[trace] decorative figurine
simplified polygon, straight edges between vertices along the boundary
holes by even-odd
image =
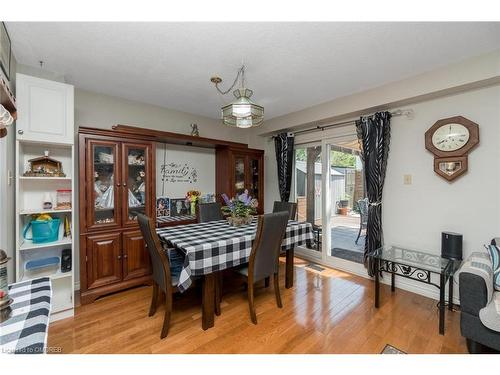
[[[197,124],[193,123],[191,124],[190,125],[192,130],[191,131],[191,136],[194,136],[199,137],[199,132]]]
[[[66,177],[62,170],[62,164],[58,161],[49,157],[49,152],[48,150],[44,152],[44,156],[32,159],[28,161],[29,167],[24,174],[25,177]]]

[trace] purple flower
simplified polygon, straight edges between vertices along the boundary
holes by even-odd
[[[230,206],[231,202],[227,195],[224,193],[223,192],[222,197],[227,206]]]

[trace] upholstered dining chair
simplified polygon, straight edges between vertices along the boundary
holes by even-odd
[[[224,220],[224,217],[222,213],[222,208],[220,202],[214,202],[212,203],[202,203],[198,205],[198,222],[201,223],[220,220]],[[215,311],[216,315],[220,315],[221,311],[220,306],[222,298],[223,278],[222,272],[218,272],[216,276],[215,301]]]
[[[273,276],[276,302],[278,307],[282,308],[282,303],[279,288],[279,279],[278,275],[279,265],[279,255],[289,218],[289,212],[281,212],[266,214],[259,217],[256,235],[249,258],[248,266],[235,270],[240,274],[247,278],[247,286],[248,298],[251,321],[257,325],[256,313],[254,303],[254,284],[257,282]]]
[[[150,317],[155,314],[157,307],[157,302],[159,295],[159,289],[165,293],[165,313],[163,325],[160,337],[164,339],[168,334],[172,309],[172,294],[176,291],[183,263],[183,257],[177,253],[178,249],[171,249],[165,250],[162,245],[156,232],[153,220],[142,214],[138,214],[138,222],[151,259],[153,274],[153,291],[149,314]]]
[[[273,213],[279,212],[286,211],[289,213],[289,220],[295,220],[296,216],[297,207],[297,203],[275,201],[273,207]]]
[[[215,202],[211,203],[202,203],[198,205],[198,219],[199,223],[219,220],[223,220],[224,218],[221,205],[219,202]]]

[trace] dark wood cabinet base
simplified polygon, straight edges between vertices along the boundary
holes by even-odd
[[[82,305],[88,304],[93,302],[100,297],[130,288],[143,285],[152,285],[152,280],[150,275],[142,277],[133,279],[130,280],[108,285],[101,287],[80,292],[80,301]]]

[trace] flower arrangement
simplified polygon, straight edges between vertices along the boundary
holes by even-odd
[[[190,203],[196,203],[201,195],[201,192],[196,190],[191,190],[186,193],[186,201],[188,201]]]
[[[222,194],[222,198],[227,205],[222,207],[223,212],[231,216],[227,219],[231,224],[236,226],[241,225],[247,223],[251,223],[252,219],[252,215],[256,214],[256,209],[258,206],[258,200],[253,198],[248,194],[248,190],[245,190],[242,194],[230,199],[226,194]]]
[[[190,203],[191,215],[195,215],[196,213],[196,204],[200,198],[201,194],[201,192],[196,190],[191,190],[186,193],[186,202]]]

